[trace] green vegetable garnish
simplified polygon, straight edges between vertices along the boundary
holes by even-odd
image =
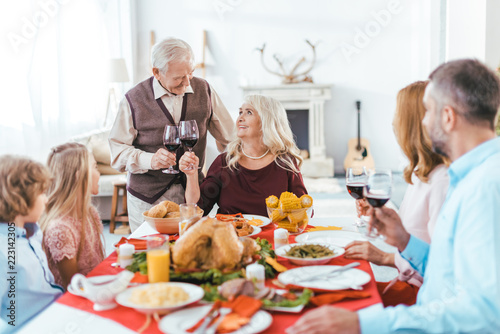
[[[264,306],[269,307],[295,307],[301,305],[307,305],[309,301],[313,294],[311,290],[307,289],[304,289],[302,293],[297,299],[293,300],[285,299],[279,302],[272,302],[271,300],[265,299],[262,300]]]
[[[284,299],[279,302],[274,302],[268,299],[262,299],[263,305],[266,307],[295,307],[301,305],[307,305],[310,299],[313,295],[312,291],[308,289],[304,289],[302,293],[294,300]],[[214,286],[208,283],[200,285],[205,292],[203,299],[208,302],[214,302],[217,300],[226,301],[218,292],[217,286]]]
[[[268,240],[259,238],[255,238],[257,243],[261,248],[261,250],[257,253],[262,257],[257,262],[265,267],[265,277],[268,278],[273,278],[277,275],[275,275],[275,271],[273,267],[265,261],[266,256],[267,257],[276,258],[276,256],[272,247]]]
[[[147,272],[146,252],[142,252],[138,253],[134,253],[133,256],[133,263],[125,268],[130,271],[136,273],[134,272],[140,271],[140,273],[145,275],[148,273]]]

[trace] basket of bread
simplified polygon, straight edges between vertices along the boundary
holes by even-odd
[[[152,227],[156,229],[159,233],[168,234],[173,234],[178,233],[179,229],[180,215],[180,211],[179,206],[177,203],[169,201],[164,201],[154,206],[149,210],[144,212],[143,215],[144,220]],[[197,207],[197,212],[200,219],[203,215],[203,210]]]
[[[287,230],[291,233],[301,233],[306,228],[313,211],[312,207],[313,203],[312,197],[306,194],[299,197],[290,192],[283,192],[279,197],[272,195],[266,198],[267,211],[270,219],[275,224],[277,228],[283,228]]]

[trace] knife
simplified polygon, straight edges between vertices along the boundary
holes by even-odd
[[[232,310],[229,308],[220,308],[218,313],[218,317],[211,326],[207,328],[205,334],[215,334],[217,329],[217,328],[227,314],[229,314]]]
[[[300,277],[294,280],[294,283],[308,281],[313,281],[320,280],[328,278],[330,278],[350,269],[354,268],[360,265],[360,263],[358,262],[354,262],[347,265],[337,268],[335,268],[325,272],[323,272],[320,274],[314,274]]]
[[[203,322],[194,332],[194,334],[204,334],[207,327],[211,324],[212,320],[218,316],[219,314],[219,310],[222,306],[222,302],[218,301],[216,301],[203,320]]]

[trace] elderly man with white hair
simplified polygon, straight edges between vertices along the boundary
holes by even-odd
[[[223,149],[228,142],[234,127],[234,122],[214,89],[203,79],[194,77],[194,57],[191,47],[184,41],[174,38],[168,38],[153,46],[151,55],[153,76],[139,83],[127,92],[120,104],[118,113],[110,133],[109,141],[112,159],[111,166],[121,172],[128,171],[127,195],[129,223],[133,232],[143,222],[142,213],[163,200],[168,200],[178,203],[184,203],[184,191],[181,174],[164,174],[161,170],[177,164],[177,159],[182,156],[182,147],[175,153],[168,152],[163,145],[163,134],[166,123],[177,125],[184,120],[196,120],[199,130],[199,140],[193,151],[199,158],[202,166],[205,156],[207,130],[216,138],[219,149]]]

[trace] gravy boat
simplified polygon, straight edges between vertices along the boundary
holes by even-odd
[[[110,280],[105,280],[101,282],[96,282],[96,278],[100,276],[88,278],[81,274],[75,274],[72,278],[71,283],[68,289],[71,289],[71,293],[84,297],[95,303],[93,307],[95,311],[109,310],[117,306],[115,299],[116,295],[125,290],[134,276],[132,272],[126,270],[114,276],[108,276]]]

